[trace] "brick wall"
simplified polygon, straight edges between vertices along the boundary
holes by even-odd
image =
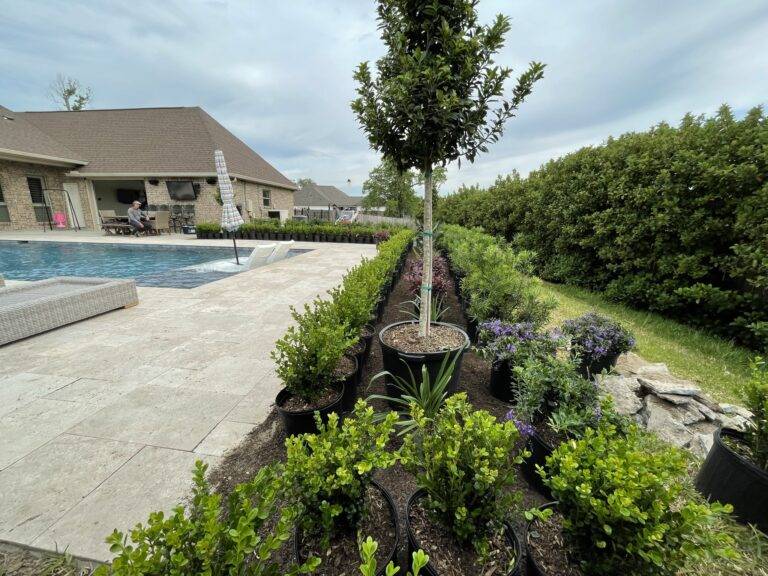
[[[293,215],[293,192],[286,190],[238,180],[233,183],[236,204],[242,207],[245,220],[263,218],[267,218],[267,210],[286,210],[289,218]],[[219,222],[221,215],[221,207],[216,200],[218,189],[217,183],[208,184],[206,179],[193,179],[194,183],[198,184],[200,188],[198,197],[195,202],[178,202],[171,199],[168,193],[165,179],[159,179],[158,184],[154,186],[145,179],[145,187],[148,204],[162,205],[167,204],[195,204],[196,222]],[[262,194],[263,189],[270,189],[271,203],[270,207],[263,207]],[[176,178],[171,180],[190,180],[187,178]],[[248,213],[249,205],[253,210]]]
[[[42,177],[44,188],[57,190],[48,192],[52,212],[62,211],[66,214],[64,195],[59,191],[62,187],[66,173],[70,169],[28,163],[0,160],[0,182],[10,218],[10,222],[0,222],[0,230],[40,229],[43,223],[37,222],[34,209],[27,182],[27,176]]]

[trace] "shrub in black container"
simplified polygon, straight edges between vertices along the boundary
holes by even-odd
[[[381,550],[381,566],[385,566],[393,556],[397,545],[397,514],[387,491],[372,480],[375,471],[387,468],[396,462],[398,456],[387,448],[397,417],[393,412],[378,420],[373,409],[361,400],[356,405],[353,418],[347,418],[341,423],[337,414],[331,414],[325,424],[317,415],[318,433],[291,437],[286,440],[286,459],[283,480],[285,501],[293,510],[297,525],[295,550],[298,558],[318,556],[333,566],[343,563],[351,563],[348,573],[357,568],[355,558],[334,558],[330,542],[345,537],[355,542],[362,523],[376,511],[376,523],[367,530],[376,529],[377,540],[388,533],[390,537],[389,550]]]
[[[565,321],[562,328],[563,334],[570,338],[571,354],[582,374],[588,378],[600,373],[604,370],[610,370],[616,363],[620,355],[632,349],[635,344],[635,338],[629,331],[620,324],[605,316],[593,312],[589,312],[579,317]]]
[[[683,568],[699,560],[720,556],[724,563],[735,554],[732,537],[716,529],[721,516],[727,509],[717,504],[710,505],[690,496],[687,488],[686,457],[680,450],[667,446],[660,446],[636,431],[626,436],[618,435],[609,426],[599,431],[587,429],[582,439],[562,443],[548,460],[549,475],[544,479],[558,502],[557,510],[562,516],[562,534],[576,564],[586,575],[613,576],[618,574],[674,576]],[[563,548],[556,537],[540,541],[529,537],[529,548],[535,558],[539,549]]]
[[[413,433],[407,436],[401,452],[403,466],[414,475],[419,489],[410,499],[406,514],[410,550],[423,549],[431,557],[426,573],[438,574],[451,564],[466,576],[484,574],[517,574],[521,558],[519,542],[507,520],[510,507],[520,500],[520,494],[511,489],[515,482],[515,466],[522,461],[522,454],[515,448],[520,434],[512,422],[501,423],[488,412],[475,409],[468,401],[465,393],[449,397],[435,418],[427,418],[421,408],[414,405],[412,415],[415,425]],[[430,535],[436,533],[445,534],[448,549],[442,549]]]

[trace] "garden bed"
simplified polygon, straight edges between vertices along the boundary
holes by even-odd
[[[237,484],[247,481],[263,466],[285,459],[285,436],[274,408],[265,421],[251,432],[245,441],[227,455],[211,476],[214,488],[224,495],[229,494]],[[459,392],[466,392],[471,403],[478,409],[485,409],[502,421],[509,408],[508,405],[495,398],[489,393],[487,385],[490,373],[490,363],[471,352],[467,352],[462,363],[459,387]],[[401,532],[405,526],[405,513],[408,500],[416,490],[415,479],[398,464],[375,474],[375,479],[392,494],[398,513]],[[409,319],[399,307],[400,303],[413,299],[406,278],[400,277],[395,285],[381,317],[375,327],[376,332],[394,322]],[[382,370],[381,348],[378,339],[374,338],[369,356],[363,367],[361,382],[368,383],[374,375]],[[454,291],[448,291],[445,301],[449,309],[443,321],[466,327],[466,321]],[[523,494],[522,509],[543,504],[546,500],[528,484],[519,473],[517,487]],[[293,559],[293,541],[285,544],[279,554],[281,565],[287,568]],[[368,390],[361,384],[361,396],[386,393],[383,380],[378,380]],[[403,535],[399,547],[398,556],[401,566],[406,565],[407,538]],[[518,516],[514,523],[521,540],[524,541],[524,519]],[[381,401],[373,401],[376,410],[384,410],[386,405]],[[392,442],[392,450],[400,446],[400,439],[396,437]],[[410,254],[409,263],[414,257]]]

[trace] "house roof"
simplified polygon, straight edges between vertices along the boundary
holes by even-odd
[[[328,205],[343,206],[356,206],[360,203],[355,201],[355,198],[349,196],[341,190],[334,186],[328,185],[320,185],[313,183],[307,183],[294,193],[294,204],[297,206],[324,206]]]
[[[23,114],[16,113],[0,105],[0,155],[21,160],[45,160],[54,163],[73,166],[86,164],[80,155],[28,121]]]
[[[80,174],[91,176],[215,176],[214,150],[221,149],[224,153],[229,173],[242,179],[293,189],[297,186],[199,107],[174,107],[170,108],[151,108],[15,113],[23,120],[56,141],[63,143],[79,157],[87,159],[87,165],[77,169]]]

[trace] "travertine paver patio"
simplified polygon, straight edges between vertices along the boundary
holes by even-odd
[[[300,306],[338,283],[345,270],[376,250],[373,246],[349,244],[306,244],[314,251],[191,290],[139,288],[140,304],[0,348],[0,539],[47,549],[67,549],[73,554],[102,560],[109,557],[103,538],[114,528],[128,529],[156,509],[170,510],[187,492],[195,459],[202,458],[213,464],[264,418],[280,385],[268,353],[290,322],[289,305]]]

